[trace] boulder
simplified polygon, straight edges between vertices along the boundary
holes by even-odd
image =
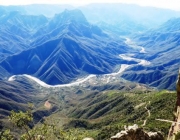
[[[134,124],[136,125],[130,126],[124,128],[126,129],[118,133],[114,136],[111,137],[111,140],[164,140],[164,139],[161,133],[159,132],[151,132],[147,133],[142,129],[144,128],[139,128],[138,125]]]
[[[148,134],[150,138],[150,140],[164,140],[163,135],[159,132],[148,132]]]
[[[84,140],[95,140],[92,138],[87,138],[89,137],[82,139]]]

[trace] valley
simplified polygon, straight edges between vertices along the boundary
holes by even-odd
[[[137,125],[147,132],[160,132],[166,140],[171,124],[160,120],[167,120],[174,123],[177,96],[175,91],[178,74],[178,70],[180,65],[179,44],[179,32],[180,28],[179,23],[180,12],[165,9],[127,4],[91,4],[77,8],[67,5],[38,5],[14,6],[0,6],[0,48],[0,138],[9,129],[14,136],[18,138],[29,131],[34,137],[40,134],[48,139],[81,140],[86,137],[91,137],[96,140],[106,140],[110,138],[127,126]],[[28,131],[13,127],[8,117],[18,112],[22,113],[27,111],[31,112],[32,121],[27,125]],[[55,134],[59,134],[62,138],[55,138]],[[29,103],[34,104],[29,111]],[[37,12],[30,10],[35,8]],[[47,134],[44,133],[48,127]],[[158,18],[158,15],[163,17]]]
[[[94,75],[93,74],[89,75],[84,78],[77,79],[77,80],[71,83],[67,84],[53,85],[49,85],[37,78],[30,75],[25,74],[19,75],[14,75],[8,78],[8,81],[12,81],[16,80],[17,77],[17,80],[19,76],[22,76],[32,80],[36,82],[42,86],[48,88],[64,87],[79,86],[83,85],[83,83],[87,84],[88,82],[90,85],[94,85],[98,83],[98,81],[99,81],[104,82],[101,84],[103,84],[108,83],[114,81],[118,80],[118,79],[121,75],[128,67],[132,67],[136,65],[142,65],[142,66],[146,65],[150,65],[152,63],[150,62],[142,59],[134,58],[132,57],[136,54],[127,53],[129,54],[121,54],[118,56],[124,60],[137,62],[137,64],[127,65],[128,64],[123,64],[118,67],[120,67],[118,71],[113,73],[108,74]],[[137,50],[141,49],[139,53],[140,53],[139,56],[141,53],[145,53],[145,49],[143,47],[139,46],[134,43],[128,38],[125,39],[127,40],[123,42],[134,49],[138,49]],[[106,82],[103,81],[108,81]]]

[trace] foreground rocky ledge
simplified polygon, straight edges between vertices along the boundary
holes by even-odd
[[[118,133],[114,136],[111,137],[111,140],[164,140],[163,135],[159,132],[148,132],[148,133],[143,130],[143,128],[139,128],[137,124],[132,125],[134,126],[130,126],[126,127],[125,125],[125,130],[122,131]]]

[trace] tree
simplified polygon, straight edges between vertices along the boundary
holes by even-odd
[[[33,105],[31,104],[29,104],[29,108],[26,112],[18,111],[20,112],[11,111],[11,116],[10,114],[9,119],[13,124],[13,125],[21,129],[25,130],[25,131],[27,135],[29,140],[31,139],[31,136],[29,132],[30,128],[29,127],[30,123],[34,122],[33,121],[33,115],[31,110],[33,107]]]
[[[33,123],[33,112],[32,114],[33,105],[31,104],[30,103],[29,108],[26,112],[18,111],[20,112],[11,111],[11,115],[9,116],[9,120],[12,122],[14,126],[24,131],[20,136],[20,140],[77,140],[82,139],[88,135],[87,133],[80,131],[77,129],[71,129],[67,131],[65,131],[57,127],[56,123],[52,123],[50,124],[47,122],[46,121],[41,124],[36,125],[32,128],[28,127]],[[10,130],[5,130],[4,132],[0,132],[0,140],[12,140],[15,138],[10,134]]]
[[[14,137],[11,135],[10,130],[4,130],[0,132],[0,140],[14,140]]]
[[[23,140],[47,140],[54,139],[52,140],[60,139],[64,140],[64,135],[65,135],[64,131],[61,130],[57,128],[55,124],[49,124],[45,122],[42,124],[36,126],[31,129],[29,126],[33,123],[33,112],[32,114],[33,105],[31,104],[29,104],[29,108],[26,112],[18,111],[20,112],[11,111],[11,115],[9,116],[9,120],[12,122],[15,127],[20,128],[20,129],[25,131],[25,134],[21,134],[20,139]]]

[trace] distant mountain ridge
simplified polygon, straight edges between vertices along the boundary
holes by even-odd
[[[44,15],[48,17],[48,18],[52,18],[55,14],[58,14],[64,11],[65,9],[72,10],[77,8],[81,10],[84,14],[88,20],[88,22],[97,24],[100,27],[106,31],[111,33],[115,33],[119,35],[129,35],[134,33],[135,32],[141,32],[147,29],[147,28],[151,28],[161,24],[171,18],[179,17],[180,16],[180,12],[167,9],[158,8],[152,7],[145,7],[133,4],[116,3],[112,4],[108,3],[93,3],[95,4],[83,5],[85,6],[74,7],[70,5],[57,5],[35,4],[30,5],[14,6],[0,6],[0,10],[3,12],[19,11],[20,12],[27,15]],[[132,24],[133,22],[133,26],[132,28]]]
[[[59,84],[71,82],[71,81],[79,76],[87,74],[103,74],[113,72],[116,65],[119,65],[123,63],[127,63],[126,60],[120,59],[119,54],[127,52],[130,48],[120,40],[111,38],[100,29],[96,26],[89,24],[86,19],[80,10],[76,10],[70,11],[66,10],[62,13],[57,15],[46,24],[37,30],[33,36],[34,40],[33,43],[28,44],[32,47],[26,49],[23,51],[14,55],[8,57],[0,63],[0,66],[6,70],[7,75],[5,77],[16,74],[28,74],[33,75],[39,78],[49,84]],[[132,61],[128,63],[137,63]]]
[[[49,84],[57,84],[68,83],[82,76],[89,74],[103,74],[113,72],[118,69],[116,66],[123,64],[137,64],[137,62],[132,60],[130,61],[122,59],[118,54],[125,54],[130,53],[135,54],[135,58],[143,59],[151,62],[151,65],[147,66],[137,65],[129,68],[123,75],[124,78],[129,80],[143,83],[160,88],[174,89],[174,84],[176,77],[176,73],[179,63],[178,48],[179,50],[178,39],[179,35],[178,19],[171,19],[159,28],[153,30],[149,30],[143,34],[141,32],[147,29],[146,27],[140,25],[131,17],[132,13],[126,13],[124,7],[118,11],[117,8],[122,6],[122,4],[118,4],[109,14],[115,13],[117,11],[117,17],[112,17],[112,23],[106,21],[108,9],[107,4],[102,4],[102,7],[98,9],[98,5],[87,5],[89,10],[84,7],[80,7],[88,16],[88,11],[94,7],[96,7],[98,12],[104,8],[105,13],[97,13],[93,19],[92,15],[96,14],[93,13],[86,18],[84,14],[79,10],[64,10],[64,12],[57,14],[52,18],[48,18],[42,15],[29,15],[25,12],[23,14],[22,6],[18,12],[16,7],[0,7],[2,14],[0,17],[0,42],[1,47],[0,52],[0,68],[2,71],[0,74],[0,79],[5,79],[15,74],[29,74],[41,79]],[[134,40],[140,45],[144,47],[147,53],[139,55],[139,50],[136,48],[132,48],[126,44],[123,35],[132,35],[131,33],[136,34]],[[167,19],[172,13],[172,17],[178,16],[178,12],[177,12],[155,8],[157,13],[163,11],[169,13],[163,20]],[[99,26],[99,15],[104,20],[99,27],[90,23],[89,21],[94,22],[96,18]],[[136,9],[140,6],[131,5]],[[142,7],[137,11],[139,12],[145,7]],[[113,3],[110,7],[114,7]],[[171,53],[174,54],[171,58]],[[116,25],[113,23],[117,21]],[[170,70],[174,72],[169,73]],[[148,9],[152,9],[149,6]],[[142,18],[138,18],[139,21]],[[37,7],[41,5],[36,5]],[[125,13],[120,13],[124,11]]]
[[[147,52],[144,56],[140,56],[143,58],[152,62],[152,64],[146,67],[134,67],[130,69],[126,72],[124,73],[123,77],[129,80],[144,83],[163,89],[175,89],[175,82],[177,78],[177,75],[180,64],[180,57],[179,53],[180,47],[179,35],[180,31],[180,24],[177,24],[180,22],[180,18],[174,18],[169,20],[158,28],[150,30],[149,31],[142,34],[140,34],[134,38],[139,45],[145,47],[145,48]]]
[[[163,119],[174,120],[174,114],[173,113],[176,100],[176,95],[174,91],[168,91],[175,89],[178,70],[180,63],[180,57],[179,52],[180,46],[179,42],[180,18],[172,18],[160,26],[152,29],[148,28],[160,24],[170,17],[178,16],[179,12],[151,7],[141,7],[136,5],[116,4],[93,4],[82,7],[78,10],[70,6],[73,10],[66,9],[66,5],[61,7],[57,5],[41,5],[19,6],[0,6],[0,130],[8,128],[12,129],[18,136],[19,130],[14,130],[7,120],[11,110],[18,111],[26,111],[28,107],[29,102],[34,104],[33,115],[35,125],[45,121],[50,124],[53,122],[63,129],[67,130],[71,133],[77,128],[84,134],[89,134],[96,139],[107,139],[120,130],[127,124],[138,124],[148,130],[162,131],[165,137],[169,131],[170,124],[154,120],[158,118]],[[44,12],[45,16],[39,14]]]
[[[44,16],[38,16],[24,15],[21,13],[17,11],[13,11],[8,13],[4,13],[4,15],[0,17],[0,39],[0,43],[2,51],[0,53],[2,55],[6,55],[6,56],[10,55],[14,53],[17,53],[32,47],[31,45],[31,41],[33,40],[32,36],[36,30],[47,23],[48,21],[48,19]],[[0,61],[4,58],[2,57],[4,56],[0,57]]]

